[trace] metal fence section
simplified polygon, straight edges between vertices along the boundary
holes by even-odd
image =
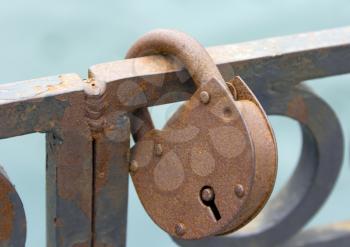
[[[74,74],[69,74],[0,85],[0,138],[8,138],[35,132],[46,133],[47,161],[47,246],[53,247],[114,246],[125,246],[127,206],[130,135],[130,121],[128,113],[142,107],[171,103],[188,99],[196,89],[188,74],[177,61],[159,55],[94,65],[89,70],[89,77],[86,81]],[[343,28],[208,48],[209,52],[226,80],[237,74],[244,79],[258,98],[268,114],[282,115],[297,120],[302,127],[303,144],[300,160],[291,180],[257,219],[255,225],[231,235],[196,241],[176,241],[182,246],[347,246],[350,240],[350,221],[304,231],[300,230],[323,204],[332,190],[340,171],[343,155],[343,137],[339,122],[332,109],[322,100],[301,83],[306,80],[342,74],[350,72],[350,27]],[[23,206],[19,197],[2,168],[0,174],[0,246],[24,246],[26,227]]]

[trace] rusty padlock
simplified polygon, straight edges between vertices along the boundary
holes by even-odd
[[[215,64],[207,52],[196,40],[181,32],[170,30],[157,30],[147,34],[139,39],[128,52],[127,58],[158,54],[172,55],[184,64],[196,85],[197,89],[193,96],[178,109],[162,130],[154,129],[152,121],[146,108],[138,110],[137,116],[144,121],[143,127],[137,131],[134,137],[136,143],[132,150],[130,168],[133,181],[139,197],[145,209],[156,224],[173,236],[185,239],[198,239],[210,236],[225,234],[241,228],[257,215],[271,194],[275,181],[277,166],[277,150],[273,132],[264,111],[258,101],[241,78],[236,77],[228,83],[225,82]]]

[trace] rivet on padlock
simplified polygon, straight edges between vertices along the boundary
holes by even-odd
[[[260,104],[241,78],[236,77],[228,83],[224,81],[216,66],[204,48],[195,40],[181,32],[166,30],[156,30],[145,35],[129,50],[127,58],[158,54],[173,55],[185,65],[197,87],[196,92],[170,119],[162,130],[154,129],[151,118],[146,108],[137,110],[136,116],[144,121],[144,125],[134,135],[136,144],[133,148],[130,168],[133,181],[139,197],[144,207],[154,222],[171,235],[185,239],[195,239],[228,233],[245,225],[261,210],[271,193],[275,180],[277,166],[276,145],[272,129]]]

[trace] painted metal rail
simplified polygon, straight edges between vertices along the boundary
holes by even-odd
[[[8,138],[35,132],[46,133],[47,159],[47,246],[53,247],[114,246],[125,246],[128,185],[129,152],[131,131],[129,113],[141,107],[157,105],[185,100],[194,92],[195,87],[188,74],[177,61],[160,56],[152,56],[112,62],[92,66],[89,70],[89,78],[85,81],[75,74],[68,74],[0,85],[0,138]],[[182,246],[347,246],[350,240],[350,222],[344,222],[334,225],[303,231],[303,227],[325,202],[336,182],[342,163],[344,144],[340,124],[332,109],[321,99],[302,84],[305,80],[350,73],[350,27],[343,28],[208,48],[209,52],[226,80],[237,74],[244,79],[259,99],[268,114],[282,115],[297,120],[302,128],[303,142],[299,163],[289,182],[250,226],[231,235],[196,241],[175,241]],[[0,246],[24,246],[26,235],[26,222],[22,202],[2,168],[0,174]]]

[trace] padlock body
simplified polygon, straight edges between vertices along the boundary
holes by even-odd
[[[150,216],[158,225],[173,236],[185,239],[197,239],[222,233],[237,225],[237,221],[248,200],[254,184],[256,163],[253,141],[242,114],[239,109],[239,102],[235,101],[228,89],[213,79],[199,87],[194,95],[179,109],[162,130],[151,130],[140,139],[132,150],[132,160],[137,163],[138,168],[132,175],[133,182],[143,205]],[[208,187],[214,192],[214,197],[209,203],[203,200],[202,191]],[[203,100],[203,92],[208,92],[209,100]]]

